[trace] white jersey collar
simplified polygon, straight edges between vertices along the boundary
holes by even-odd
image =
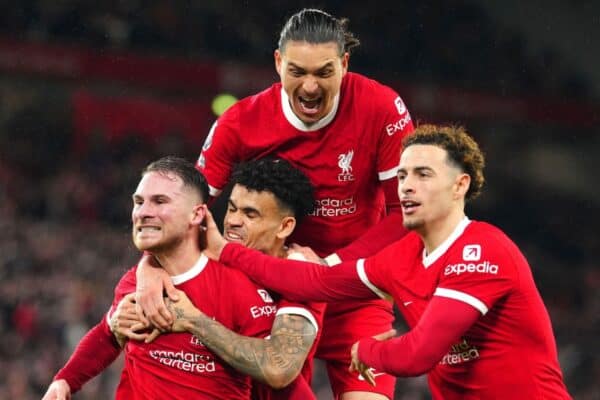
[[[339,93],[335,96],[332,110],[324,117],[315,123],[308,125],[298,118],[291,108],[288,96],[282,86],[281,91],[281,95],[282,109],[285,116],[289,123],[297,129],[305,132],[316,131],[328,125],[336,115],[339,104]]]
[[[194,278],[200,274],[206,266],[209,259],[202,253],[197,262],[187,271],[179,275],[171,276],[172,283],[175,285],[178,285],[183,283]]]
[[[425,249],[423,249],[422,262],[425,268],[427,268],[430,266],[445,253],[448,249],[462,234],[471,221],[465,216],[458,224],[453,231],[444,242],[435,249],[431,254],[427,255]]]

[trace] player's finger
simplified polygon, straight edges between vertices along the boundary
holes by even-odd
[[[149,320],[146,317],[142,308],[138,302],[136,302],[135,310],[139,320],[143,322],[145,324],[149,324]]]
[[[145,339],[144,342],[146,343],[150,343],[156,339],[161,333],[160,330],[159,330],[155,328]]]
[[[373,338],[382,341],[387,340],[396,336],[397,335],[397,331],[395,329],[391,329],[387,331],[373,336]]]
[[[130,339],[133,340],[140,341],[144,341],[148,338],[150,334],[146,333],[137,333],[131,330],[129,330],[125,336]]]
[[[373,373],[369,367],[361,363],[360,367],[360,373],[367,382],[373,386],[376,386],[376,384]]]
[[[179,296],[178,291],[175,287],[170,279],[165,279],[164,282],[164,289],[169,299],[173,301],[177,301],[179,300]]]

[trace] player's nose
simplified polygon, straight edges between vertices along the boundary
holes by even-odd
[[[309,75],[304,78],[302,89],[308,94],[314,94],[318,91],[319,87],[317,79],[314,77]]]

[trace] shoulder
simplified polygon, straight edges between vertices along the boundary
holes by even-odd
[[[208,260],[206,271],[211,275],[213,283],[226,290],[231,294],[236,294],[236,295],[250,291],[255,294],[258,287],[248,276],[239,270],[228,267],[213,260]]]
[[[489,223],[478,221],[472,221],[468,228],[466,229],[464,238],[469,240],[474,243],[478,243],[487,250],[499,253],[505,252],[511,254],[520,253],[520,251],[514,242],[499,228]]]
[[[114,291],[115,296],[120,298],[126,295],[135,291],[136,289],[136,277],[137,265],[136,265],[125,272],[117,284]]]
[[[278,107],[281,100],[281,83],[276,83],[262,91],[250,96],[241,99],[228,109],[223,115],[224,117],[229,118],[233,115],[242,115],[248,112],[254,111],[258,108],[263,109],[269,109]]]
[[[364,99],[370,102],[375,101],[380,101],[381,96],[385,99],[391,98],[395,98],[398,96],[397,92],[390,87],[380,82],[357,73],[348,72],[344,78],[343,84],[345,89],[350,92],[374,96],[375,97]]]
[[[399,264],[400,260],[414,259],[422,254],[423,250],[423,243],[420,237],[414,231],[409,232],[401,239],[387,246],[374,256],[372,258],[372,262],[390,266]]]

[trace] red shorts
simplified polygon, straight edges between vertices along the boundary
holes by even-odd
[[[325,315],[322,333],[317,350],[316,357],[326,361],[327,370],[333,392],[336,399],[343,393],[351,391],[362,391],[382,394],[393,400],[396,378],[390,375],[374,371],[375,379],[377,384],[374,388],[357,373],[350,373],[348,370],[351,358],[350,353],[352,345],[360,339],[373,336],[391,329],[394,318],[391,302],[383,300],[373,300],[369,301],[334,303],[328,304]]]

